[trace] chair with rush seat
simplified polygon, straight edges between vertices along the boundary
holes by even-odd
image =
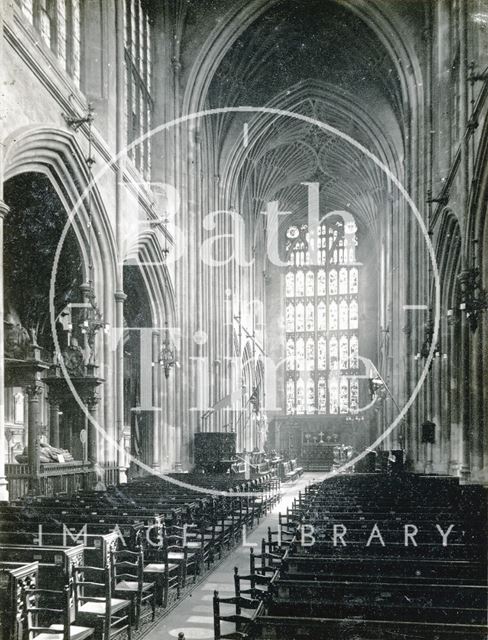
[[[23,592],[24,611],[26,619],[26,640],[86,640],[93,637],[95,632],[94,628],[75,625],[70,623],[70,589],[68,584],[63,591],[58,591],[43,589],[28,589]],[[53,619],[59,622],[50,623]]]

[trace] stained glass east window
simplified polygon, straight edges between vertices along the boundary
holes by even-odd
[[[308,225],[296,225],[288,227],[286,234],[286,245],[288,265],[285,277],[286,317],[286,408],[288,414],[342,414],[359,409],[359,383],[357,378],[359,363],[359,308],[358,299],[360,286],[359,265],[356,261],[357,227],[352,221],[345,222],[338,216],[320,224],[318,230],[317,251],[313,250],[314,234],[309,234]],[[313,259],[318,259],[319,264],[313,264]]]

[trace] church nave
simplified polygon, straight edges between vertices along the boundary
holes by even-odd
[[[488,225],[488,0],[0,0],[0,640],[138,640],[168,637],[261,640],[487,640],[486,491],[488,484]]]

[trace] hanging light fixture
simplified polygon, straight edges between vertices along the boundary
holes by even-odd
[[[415,356],[414,360],[421,360],[419,359],[427,360],[429,356],[432,346],[434,331],[434,322],[432,316],[432,309],[429,309],[429,317],[427,321],[424,326],[424,339],[420,350]],[[434,351],[434,357],[440,357],[440,351],[439,346],[437,341]]]
[[[432,348],[433,342],[435,324],[433,318],[433,313],[431,299],[432,265],[432,261],[429,259],[428,280],[428,295],[429,299],[428,316],[427,322],[424,325],[424,338],[420,350],[415,354],[414,359],[418,361],[419,359],[427,360],[430,354]],[[445,204],[442,199],[437,198],[433,198],[429,188],[427,201],[428,207],[428,234],[430,242],[432,245],[433,231],[431,227],[432,207],[432,203],[437,202],[443,204]],[[437,358],[440,353],[436,342],[434,354]]]
[[[170,251],[168,245],[168,230],[167,226],[169,222],[169,218],[165,218],[162,223],[164,227],[164,246],[162,250],[165,262],[167,259]]]
[[[82,317],[82,321],[80,325],[81,333],[85,335],[90,352],[89,358],[90,364],[94,364],[95,354],[95,341],[96,335],[101,329],[107,334],[111,326],[106,323],[98,306],[93,284],[92,234],[92,184],[93,180],[92,167],[95,162],[92,151],[93,141],[92,124],[94,120],[94,111],[93,106],[89,103],[86,115],[78,118],[65,116],[66,123],[76,131],[84,124],[88,124],[88,154],[86,158],[86,162],[88,169],[89,179],[88,183],[89,185],[87,199],[87,212],[88,222],[87,226],[88,244],[88,282],[81,287],[84,294],[85,298],[89,305],[83,309]]]
[[[159,228],[163,227],[164,231],[163,230],[164,240],[164,245],[162,249],[163,259],[165,263],[167,259],[170,252],[168,244],[168,229],[169,219],[170,218],[166,217],[162,219],[155,219],[149,221],[149,226]],[[155,204],[153,201],[151,204],[151,209],[154,215],[155,213]]]
[[[482,311],[488,309],[488,295],[482,284],[480,269],[476,265],[475,251],[473,251],[473,262],[472,267],[463,271],[458,275],[459,291],[459,310],[465,313],[468,324],[472,332],[476,331]],[[475,239],[474,243],[478,242]]]
[[[173,367],[178,365],[176,354],[176,350],[174,346],[170,340],[168,326],[165,322],[165,337],[159,357],[159,362],[164,370],[165,376],[168,380],[170,371]]]

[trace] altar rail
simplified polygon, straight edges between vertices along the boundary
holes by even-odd
[[[94,488],[98,480],[97,475],[90,464],[79,461],[74,461],[61,464],[57,463],[42,464],[37,484],[36,495],[52,496],[62,493],[69,495],[80,490]],[[15,500],[24,496],[29,492],[29,482],[30,476],[28,464],[6,464],[6,475],[10,500]],[[109,485],[116,484],[119,480],[119,470],[116,464],[102,466],[104,473],[104,484]]]

